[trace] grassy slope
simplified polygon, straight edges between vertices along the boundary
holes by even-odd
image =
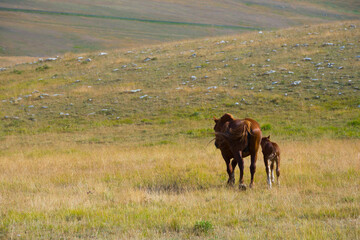
[[[94,54],[84,55],[84,60],[77,60],[78,55],[69,54],[54,62],[20,65],[0,73],[2,81],[0,94],[2,109],[0,117],[9,116],[2,122],[2,135],[16,134],[24,132],[28,134],[64,131],[83,131],[104,126],[117,126],[123,123],[138,124],[143,120],[148,124],[161,127],[163,122],[169,122],[170,126],[178,121],[198,122],[203,126],[214,115],[219,115],[227,111],[239,111],[240,117],[255,116],[264,124],[269,123],[277,134],[285,136],[289,133],[299,136],[359,136],[358,121],[359,90],[358,73],[359,62],[356,51],[359,32],[356,28],[349,28],[350,22],[342,25],[292,29],[275,32],[256,33],[219,39],[208,39],[156,46],[130,51],[114,51],[105,57]],[[131,94],[127,91],[141,88],[141,92]],[[69,116],[59,116],[60,112],[69,113]],[[322,46],[329,41],[334,46]],[[292,85],[296,81],[301,81],[300,85]],[[83,61],[87,58],[92,58],[91,62]],[[154,59],[149,61],[143,61],[147,58]],[[41,98],[44,93],[50,95]],[[20,120],[11,120],[16,116]],[[190,78],[195,75],[196,81]],[[312,58],[305,62],[304,58]]]
[[[105,1],[101,0],[93,1],[37,1],[1,1],[0,7],[34,9],[62,12],[72,12],[88,14],[168,21],[188,22],[225,25],[244,26],[266,29],[270,29],[305,24],[358,18],[358,5],[353,3],[351,12],[348,5],[339,1],[321,2],[317,4],[301,1],[296,2],[280,1],[224,1],[220,3],[216,1],[168,1],[146,1],[142,0],[132,1]],[[87,52],[92,50],[139,46],[145,43],[153,43],[198,37],[213,36],[238,33],[242,29],[179,26],[170,23],[166,24],[148,23],[118,20],[96,19],[79,17],[7,12],[1,11],[0,18],[2,23],[0,31],[0,55],[7,56],[20,56],[24,55],[31,56],[47,56],[59,54],[70,51],[77,52]]]
[[[1,126],[0,169],[0,236],[23,239],[32,238],[159,238],[192,239],[215,238],[223,239],[256,238],[328,239],[334,238],[355,239],[359,237],[359,154],[360,121],[358,40],[360,33],[358,29],[350,28],[350,24],[360,25],[357,21],[326,25],[305,27],[219,38],[213,38],[114,51],[105,56],[83,53],[84,59],[91,58],[92,62],[78,61],[76,54],[67,54],[57,61],[33,64],[23,64],[0,72],[0,122]],[[225,168],[219,152],[207,144],[212,138],[212,116],[220,116],[225,112],[231,112],[237,117],[253,117],[262,125],[264,134],[270,134],[282,147],[282,187],[267,191],[262,156],[257,163],[256,189],[245,192],[225,188],[226,176]],[[249,170],[245,171],[245,182],[249,183]],[[300,85],[292,86],[293,81],[301,81]],[[134,94],[127,91],[142,89]],[[265,75],[270,69],[276,72]],[[312,61],[303,61],[308,56]],[[144,61],[148,57],[153,60]]]

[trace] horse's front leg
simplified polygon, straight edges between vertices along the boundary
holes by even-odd
[[[243,152],[239,151],[234,154],[234,161],[235,159],[238,163],[240,169],[240,173],[239,188],[241,190],[246,190],[246,185],[242,182],[244,182],[243,179],[244,165],[244,161],[242,157],[242,153]]]
[[[235,182],[234,171],[236,165],[235,163],[235,166],[233,166],[234,160],[231,162],[231,158],[226,155],[227,154],[222,153],[223,159],[225,160],[228,176],[229,177],[227,183],[229,186],[233,186]]]
[[[256,169],[256,168],[257,152],[254,153],[256,154],[251,154],[251,163],[250,167],[251,179],[250,186],[248,187],[252,188],[254,185],[254,176]]]
[[[229,176],[227,183],[229,186],[233,186],[235,182],[234,172],[234,168],[232,166],[230,159],[225,159],[226,164],[227,168],[228,178]]]

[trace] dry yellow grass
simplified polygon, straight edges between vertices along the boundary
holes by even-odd
[[[92,236],[96,238],[130,238],[134,239],[149,238],[210,238],[231,239],[266,238],[271,237],[291,239],[324,239],[335,238],[354,239],[359,237],[360,209],[359,189],[360,181],[360,140],[315,140],[310,142],[294,141],[279,141],[282,151],[281,176],[281,187],[275,187],[271,190],[267,190],[264,166],[261,154],[257,164],[256,188],[245,192],[239,192],[237,188],[225,188],[226,177],[225,165],[219,153],[212,144],[207,146],[207,140],[197,140],[179,139],[177,143],[153,146],[139,146],[71,144],[60,140],[58,144],[34,147],[24,143],[19,139],[14,139],[8,149],[0,157],[0,173],[1,229],[5,238],[29,238],[70,237],[87,238]],[[210,233],[193,233],[194,223],[201,220],[212,223],[213,229]],[[246,162],[245,182],[249,183],[248,158]],[[235,178],[238,180],[238,169]]]

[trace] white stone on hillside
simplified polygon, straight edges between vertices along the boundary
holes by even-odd
[[[129,92],[133,93],[140,92],[142,90],[140,89],[136,89],[134,90],[130,90]]]

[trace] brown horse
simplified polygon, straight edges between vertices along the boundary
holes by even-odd
[[[263,137],[261,141],[262,153],[263,153],[266,172],[267,174],[267,180],[269,188],[271,188],[272,183],[274,183],[274,163],[276,163],[277,184],[280,185],[280,179],[279,181],[280,171],[280,149],[278,145],[274,142],[270,142],[270,135],[267,137]],[[269,160],[271,163],[270,167],[269,165]],[[271,170],[271,178],[270,175],[270,168]]]
[[[254,184],[254,176],[256,169],[257,152],[259,148],[262,135],[259,124],[254,120],[249,118],[241,119],[234,119],[232,115],[226,112],[220,119],[214,118],[215,124],[214,128],[216,137],[215,138],[215,146],[221,150],[221,153],[226,163],[229,178],[227,183],[232,186],[235,182],[234,171],[238,163],[240,170],[240,175],[239,188],[242,190],[246,190],[246,185],[243,184],[244,157],[251,156],[251,163],[250,167],[251,177],[250,189]]]

